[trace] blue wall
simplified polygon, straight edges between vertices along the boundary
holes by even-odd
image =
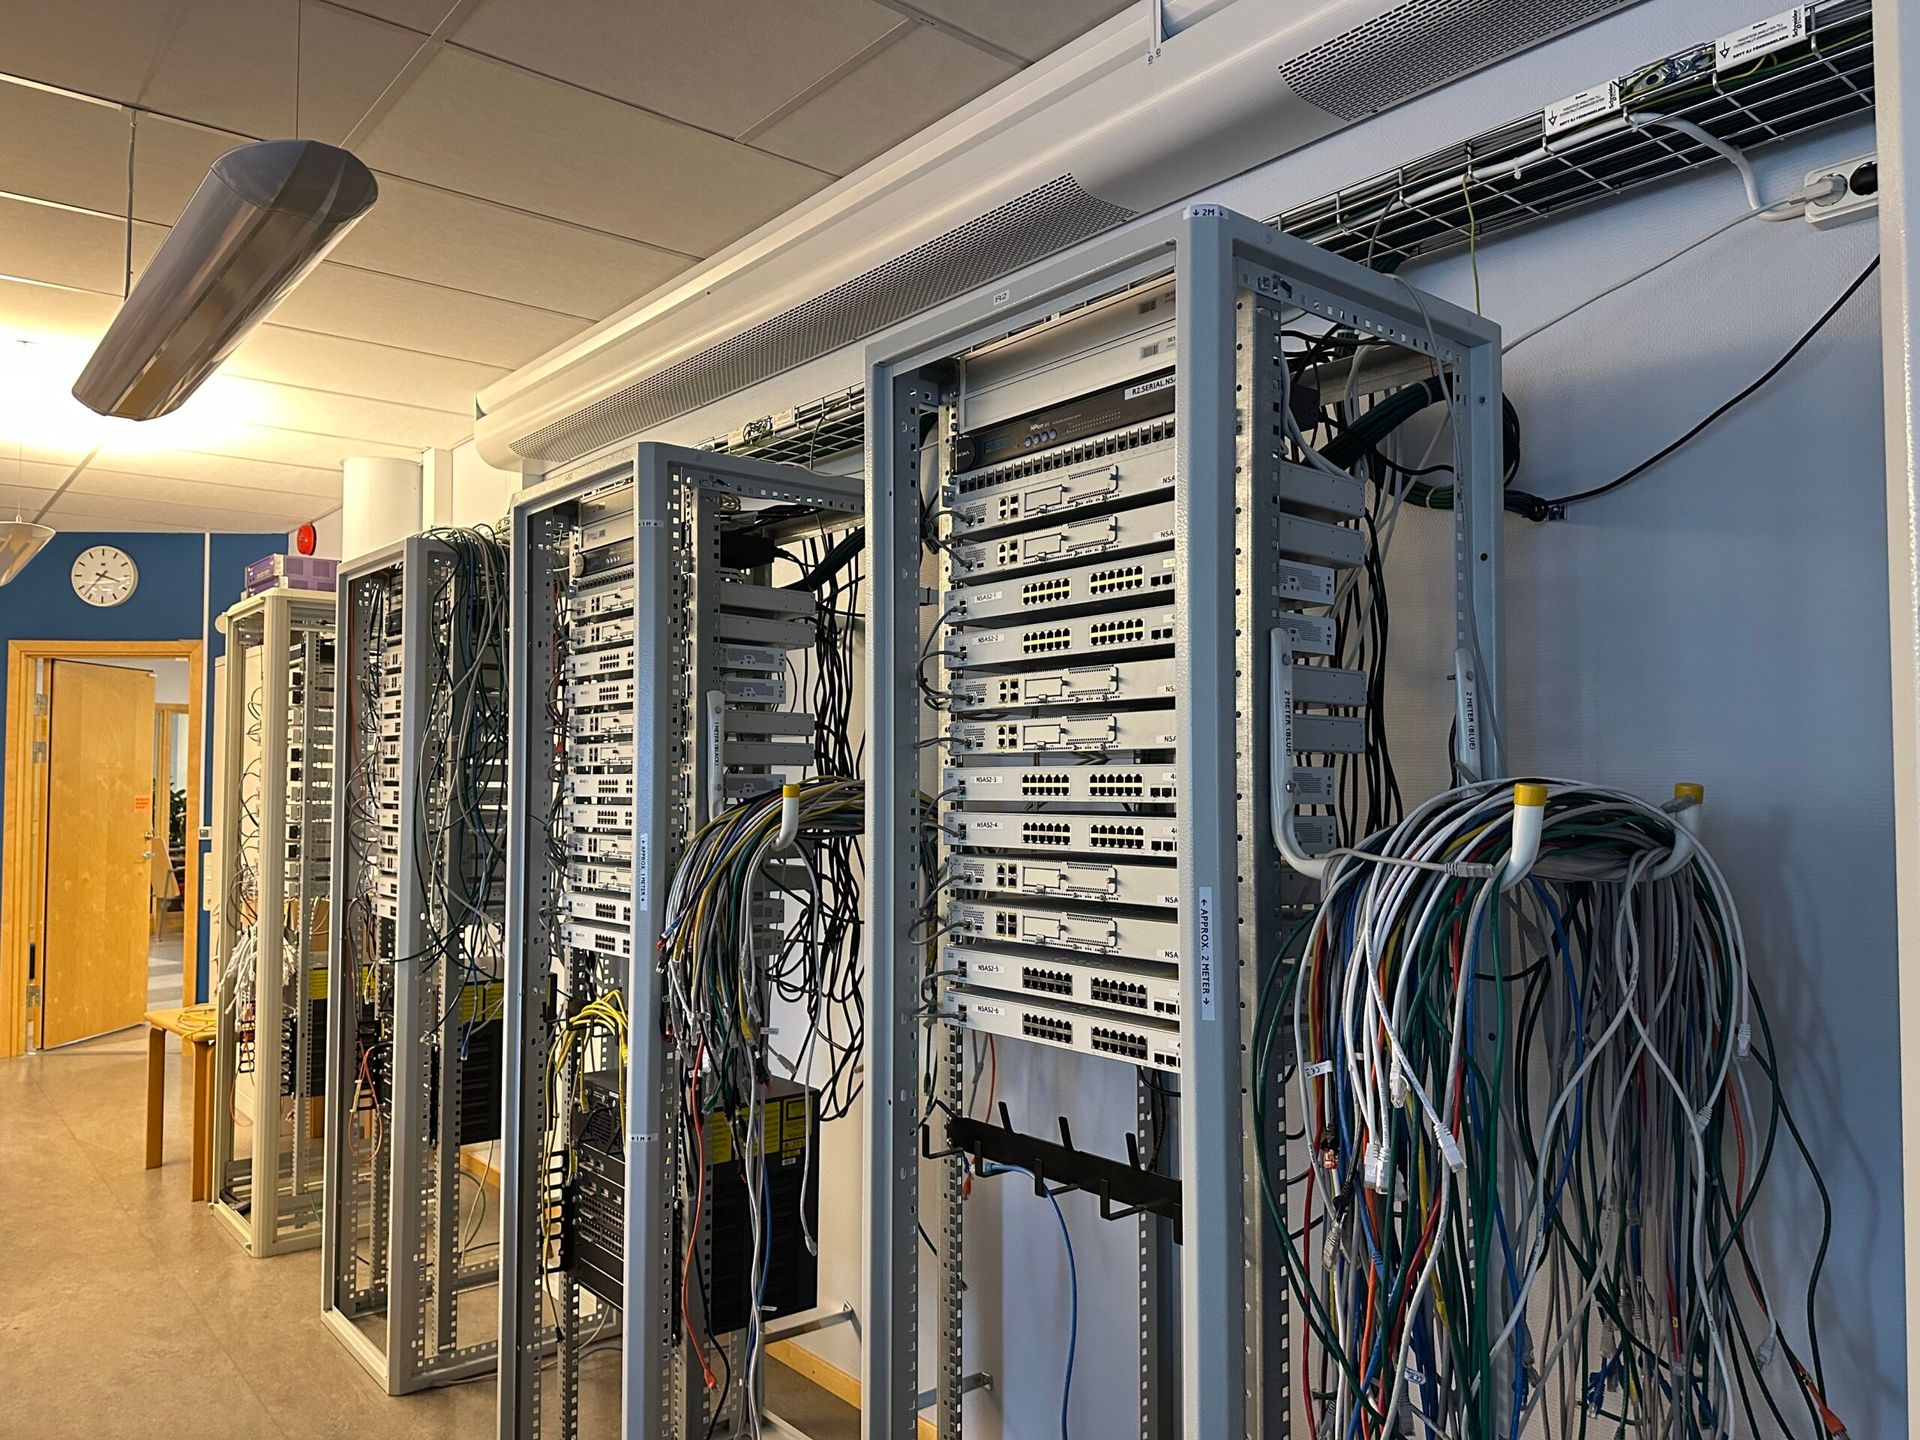
[[[8,684],[6,646],[11,640],[200,640],[205,632],[209,643],[203,666],[203,698],[209,722],[203,729],[201,823],[210,823],[212,730],[210,696],[214,659],[224,651],[224,639],[211,628],[211,619],[239,597],[247,562],[286,547],[285,532],[246,534],[62,532],[0,593],[0,716],[4,716]],[[135,595],[121,606],[103,610],[83,603],[72,591],[69,578],[72,561],[86,548],[101,543],[116,545],[131,556],[140,574]],[[187,898],[200,925],[198,993],[206,994],[208,935],[206,917],[198,908],[198,896]],[[0,724],[0,765],[4,765],[6,736]]]

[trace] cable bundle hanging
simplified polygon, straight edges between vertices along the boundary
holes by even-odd
[[[767,1271],[766,1094],[770,1081],[768,1023],[773,996],[801,999],[808,1006],[809,1030],[798,1054],[788,1057],[796,1077],[810,1072],[817,1059],[828,1067],[841,1115],[855,1095],[860,1032],[837,1036],[822,1016],[853,966],[859,927],[836,922],[836,914],[859,899],[835,886],[827,856],[854,846],[864,825],[864,781],[824,777],[789,785],[726,810],[692,836],[669,889],[660,942],[666,986],[666,1029],[679,1061],[677,1091],[683,1108],[681,1177],[688,1243],[682,1266],[683,1322],[710,1389],[718,1385],[701,1342],[685,1303],[706,1195],[707,1128],[726,1125],[748,1199],[750,1272],[763,1289]],[[752,1396],[762,1349],[758,1303],[748,1307],[745,1386]],[[761,907],[774,896],[798,902],[798,919],[771,940]],[[747,1407],[748,1434],[758,1434],[758,1415]]]
[[[1768,1022],[1750,981],[1738,915],[1722,873],[1679,817],[1698,795],[1663,810],[1620,792],[1570,782],[1515,787],[1492,782],[1446,792],[1334,861],[1319,910],[1296,931],[1262,990],[1256,1040],[1261,1074],[1284,1055],[1310,1158],[1289,1177],[1270,1102],[1255,1088],[1263,1194],[1307,1328],[1300,1362],[1314,1436],[1517,1437],[1544,1417],[1550,1433],[1703,1437],[1762,1432],[1837,1437],[1846,1430],[1826,1404],[1814,1302],[1826,1248],[1826,1225],[1805,1288],[1806,1361],[1789,1342],[1749,1248],[1748,1220],[1781,1140],[1791,1141],[1827,1204],[1825,1187],[1784,1100]],[[1300,1232],[1280,1224],[1282,1185],[1304,1191]]]

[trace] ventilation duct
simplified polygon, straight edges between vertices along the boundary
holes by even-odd
[[[1204,188],[1635,0],[1327,0],[1280,7],[1263,0],[1198,7],[1153,50],[1149,7],[1140,3],[623,311],[480,393],[477,446],[490,465],[529,472],[553,468],[860,340],[969,289]]]

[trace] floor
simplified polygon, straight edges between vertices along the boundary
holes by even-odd
[[[183,1002],[183,961],[184,947],[182,934],[176,930],[149,938],[148,996],[147,1009],[180,1007]]]
[[[140,1440],[180,1428],[202,1440],[400,1440],[492,1435],[495,1427],[495,1388],[489,1379],[400,1399],[387,1397],[321,1324],[318,1252],[251,1261],[207,1209],[187,1199],[185,1115],[191,1105],[177,1050],[171,1052],[166,1164],[143,1169],[145,1031],[134,1030],[22,1059],[0,1061],[0,1224],[18,1238],[0,1251],[0,1436],[32,1436],[39,1440]],[[857,1434],[857,1412],[777,1364],[769,1364],[769,1407],[818,1440],[849,1440]]]

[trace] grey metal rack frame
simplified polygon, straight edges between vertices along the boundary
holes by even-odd
[[[1454,515],[1455,650],[1477,671],[1481,770],[1501,774],[1499,707],[1502,680],[1500,363],[1498,329],[1468,312],[1218,207],[1202,206],[1127,228],[987,287],[868,347],[869,557],[867,920],[869,1001],[866,1221],[870,1247],[861,1306],[863,1437],[912,1440],[919,1403],[918,1304],[920,1005],[923,958],[913,930],[929,894],[914,857],[924,821],[926,746],[915,679],[925,602],[920,511],[924,485],[945,482],[946,445],[933,478],[922,471],[928,429],[951,417],[954,357],[1135,286],[1172,277],[1177,294],[1174,559],[1177,569],[1178,917],[1183,1055],[1177,1125],[1184,1236],[1175,1277],[1143,1234],[1139,1360],[1142,1435],[1280,1438],[1289,1426],[1286,1364],[1289,1300],[1260,1206],[1247,1116],[1250,1087],[1273,1079],[1246,1073],[1259,962],[1275,949],[1283,864],[1268,837],[1266,711],[1267,636],[1280,615],[1258,568],[1273,551],[1262,450],[1248,410],[1264,392],[1253,370],[1263,343],[1277,351],[1282,310],[1353,328],[1436,360],[1451,375],[1458,502]],[[940,1224],[936,1421],[942,1440],[961,1435],[962,1218],[950,1161]],[[1155,1295],[1164,1289],[1178,1315],[1178,1399],[1158,1363],[1168,1336]],[[1308,898],[1292,876],[1290,903]]]
[[[427,776],[427,727],[452,720],[433,714],[430,659],[436,626],[453,623],[434,613],[453,553],[443,540],[418,534],[342,568],[338,582],[333,885],[323,1246],[323,1320],[352,1354],[395,1396],[484,1374],[496,1363],[494,1338],[461,1344],[462,1295],[497,1283],[498,1260],[464,1261],[460,1177],[465,1068],[457,1061],[470,1007],[492,1008],[489,987],[466,985],[458,974],[466,929],[437,914],[426,880],[431,869],[473,852],[470,827],[449,804],[454,775]],[[388,1112],[373,1095],[373,1152],[364,1165],[354,1151],[364,1113],[358,1106],[362,1019],[386,1029]],[[378,807],[381,748],[392,738],[399,824],[391,847],[391,900],[382,897],[379,828],[361,824],[364,811]],[[502,679],[506,656],[484,638],[474,685]],[[448,804],[436,855],[417,818],[424,804]],[[382,681],[397,678],[397,736],[382,735]],[[400,596],[398,629],[385,623],[384,607]],[[381,956],[378,937],[383,917],[391,926],[390,949]],[[443,925],[455,938],[439,945],[429,943]],[[484,787],[490,776],[462,777]]]
[[[655,443],[628,443],[571,466],[516,496],[513,513],[511,718],[506,969],[499,1416],[501,1440],[580,1434],[583,1287],[571,1272],[550,1264],[549,1086],[544,1080],[556,1031],[553,991],[558,963],[571,981],[589,956],[559,936],[564,875],[550,848],[559,829],[566,727],[558,713],[563,593],[570,579],[569,516],[582,500],[600,503],[598,540],[632,546],[632,682],[606,713],[632,739],[630,815],[607,864],[630,873],[622,893],[631,918],[609,925],[600,974],[615,971],[630,1021],[625,1072],[622,1305],[600,1337],[618,1333],[621,1407],[617,1434],[628,1440],[738,1433],[726,1415],[713,1416],[700,1371],[675,1342],[675,1210],[680,1162],[670,1072],[675,1054],[659,1023],[665,996],[658,957],[666,895],[685,840],[707,812],[711,757],[701,740],[699,699],[717,686],[721,646],[707,622],[720,611],[715,518],[773,506],[805,509],[775,536],[811,535],[858,520],[861,480],[815,475],[793,466]]]
[[[213,928],[214,973],[218,976],[211,1164],[215,1211],[256,1259],[319,1244],[322,1163],[308,1117],[322,1038],[314,1032],[313,1011],[326,995],[325,946],[314,941],[326,894],[331,812],[333,596],[278,588],[244,599],[219,620],[227,639],[226,678],[219,732],[223,758],[216,870],[224,886]],[[247,929],[257,931],[252,962],[254,1015],[249,1031],[228,1001],[238,977],[231,971]],[[254,1077],[250,1152],[237,1153],[236,1100],[242,1074]],[[279,1079],[290,1064],[291,1097],[282,1097]],[[294,1049],[287,1053],[283,1027],[289,1020]]]

